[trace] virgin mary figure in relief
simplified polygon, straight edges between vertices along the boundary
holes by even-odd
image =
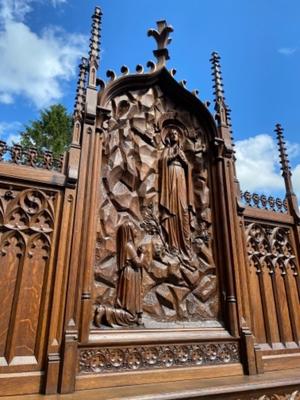
[[[179,128],[173,125],[166,127],[165,143],[166,147],[163,151],[161,161],[160,205],[161,211],[161,222],[165,232],[168,245],[171,250],[176,250],[189,257],[190,257],[191,237],[191,220],[193,215],[195,215],[194,197],[191,172],[191,167],[184,153],[181,143],[181,133]]]

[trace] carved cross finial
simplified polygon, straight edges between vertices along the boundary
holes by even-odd
[[[149,29],[148,32],[148,36],[152,36],[155,40],[157,44],[157,49],[153,51],[154,56],[157,58],[157,67],[161,67],[165,66],[166,62],[169,58],[169,53],[167,47],[169,43],[170,45],[171,39],[170,37],[169,39],[169,34],[173,31],[173,27],[167,24],[168,23],[164,20],[156,22],[157,26],[157,30],[153,29]]]
[[[288,156],[286,147],[285,145],[286,143],[284,139],[283,130],[283,129],[280,123],[276,124],[275,130],[277,137],[277,141],[279,151],[280,163],[282,167],[282,175],[285,176],[291,176],[291,174]]]
[[[102,12],[100,8],[101,7],[96,7],[94,13],[92,17],[92,28],[91,32],[90,45],[89,60],[91,64],[95,64],[94,63],[98,64],[99,58],[100,37],[101,29],[101,22]]]
[[[86,79],[88,67],[88,62],[87,58],[83,57],[82,56],[81,63],[79,66],[79,75],[77,85],[76,95],[74,109],[74,119],[76,118],[80,118],[84,109],[85,97]]]

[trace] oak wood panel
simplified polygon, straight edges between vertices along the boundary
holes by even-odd
[[[3,248],[0,254],[0,265],[2,266],[0,269],[0,302],[1,306],[0,317],[0,354],[3,365],[5,365],[7,361],[6,347],[9,331],[9,324],[11,317],[18,274],[20,267],[22,264],[22,250],[25,246],[23,239],[18,233],[14,234],[9,234],[5,240],[7,249]],[[7,268],[2,268],[4,264]],[[13,243],[9,246],[9,242]]]
[[[287,301],[287,296],[285,288],[284,280],[284,276],[279,268],[275,268],[275,282],[276,292],[275,296],[277,296],[277,307],[279,327],[281,339],[283,343],[293,342],[293,338],[290,320],[290,316]]]
[[[85,399],[94,400],[108,400],[117,399],[137,400],[141,398],[144,400],[153,400],[203,399],[235,400],[239,399],[248,400],[252,398],[256,400],[265,394],[270,396],[278,394],[290,394],[299,389],[300,381],[300,369],[288,370],[268,372],[254,376],[236,376],[206,379],[188,380],[181,380],[176,382],[148,384],[144,385],[118,387],[86,390],[78,391],[74,393],[65,395],[45,396],[39,395],[15,396],[13,400],[49,400],[53,399],[64,400],[70,399],[75,400],[81,400]],[[4,397],[5,400],[11,399],[11,397]],[[282,398],[288,400],[287,396]]]
[[[31,184],[46,184],[52,186],[66,186],[66,176],[62,173],[57,172],[53,171],[49,171],[44,169],[30,167],[13,164],[0,163],[0,172],[2,178],[13,179],[14,182],[21,181],[28,181],[33,183]]]
[[[275,224],[279,223],[280,224],[293,225],[294,223],[294,219],[291,215],[287,214],[268,211],[261,209],[257,209],[249,207],[245,207],[243,214],[246,219],[250,219],[257,221],[265,222],[269,222]]]
[[[18,300],[16,311],[14,316],[15,324],[12,329],[8,361],[13,365],[19,364],[18,356],[34,356],[37,360],[36,343],[38,333],[37,331],[39,318],[42,292],[45,284],[44,280],[45,276],[46,261],[48,257],[47,251],[43,248],[45,244],[43,238],[39,237],[35,237],[28,246],[33,255],[26,257],[23,268],[19,293],[16,293]]]
[[[297,278],[296,271],[294,271],[290,268],[288,268],[287,273],[285,278],[286,290],[289,306],[290,316],[292,327],[294,340],[300,347],[300,311],[299,313],[300,307],[300,296],[298,295],[297,282]]]
[[[276,305],[274,299],[274,295],[272,282],[272,278],[270,272],[267,267],[262,269],[262,274],[261,272],[262,282],[262,290],[261,292],[264,299],[264,317],[267,333],[266,341],[272,345],[272,343],[276,343],[280,341],[278,326],[278,322],[276,314]]]
[[[23,373],[10,373],[0,374],[0,397],[4,396],[9,395],[9,399],[14,399],[10,396],[18,395],[22,394],[22,399],[25,394],[39,393],[41,389],[42,385],[43,373],[39,372],[25,372]]]
[[[90,389],[94,388],[122,386],[130,384],[137,385],[166,382],[170,382],[180,380],[189,380],[206,379],[215,377],[243,375],[243,369],[241,364],[233,364],[231,365],[213,366],[176,369],[177,370],[171,368],[166,370],[150,371],[152,372],[144,371],[132,374],[128,373],[116,374],[108,374],[104,376],[81,376],[76,378],[76,390]]]
[[[250,297],[252,308],[252,315],[251,315],[254,332],[257,342],[266,342],[266,334],[264,320],[264,316],[262,302],[260,294],[261,292],[260,284],[260,280],[258,275],[254,266],[251,266],[249,270],[249,283],[251,290],[252,295]]]
[[[269,355],[263,356],[264,368],[265,371],[271,371],[288,369],[292,369],[297,368],[300,364],[300,354],[299,352],[297,353],[293,353],[284,355],[282,354]]]

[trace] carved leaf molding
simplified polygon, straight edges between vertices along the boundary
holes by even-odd
[[[226,343],[181,344],[152,346],[150,345],[126,347],[94,348],[82,349],[79,353],[79,367],[78,365],[79,374],[100,374],[141,370],[146,370],[171,368],[191,366],[199,366],[238,363],[240,359],[238,343],[228,342]]]
[[[300,391],[296,390],[290,394],[277,394],[267,395],[263,395],[259,397],[251,397],[250,400],[299,400],[300,398]]]

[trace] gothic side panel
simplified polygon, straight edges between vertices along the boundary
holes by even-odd
[[[208,143],[199,122],[187,112],[182,111],[163,95],[157,86],[148,90],[132,92],[113,99],[108,106],[111,111],[110,118],[103,124],[104,146],[102,157],[101,184],[94,272],[94,301],[95,307],[94,324],[99,327],[135,326],[140,325],[147,327],[216,325],[219,311],[219,296],[213,250],[212,225],[207,156]]]
[[[44,191],[32,188],[23,190],[19,188],[10,189],[2,187],[0,191],[0,300],[1,307],[0,330],[0,366],[15,366],[25,364],[38,364],[41,359],[41,338],[44,333],[45,320],[44,309],[45,293],[47,286],[48,270],[52,241],[57,193],[48,191]]]
[[[297,348],[300,344],[300,318],[299,314],[300,304],[300,291],[299,268],[293,245],[292,237],[293,233],[290,228],[248,222],[246,225],[246,231],[247,249],[249,260],[249,280],[251,293],[257,293],[251,297],[252,314],[254,333],[258,343],[268,343],[272,348],[275,343],[279,347]]]

